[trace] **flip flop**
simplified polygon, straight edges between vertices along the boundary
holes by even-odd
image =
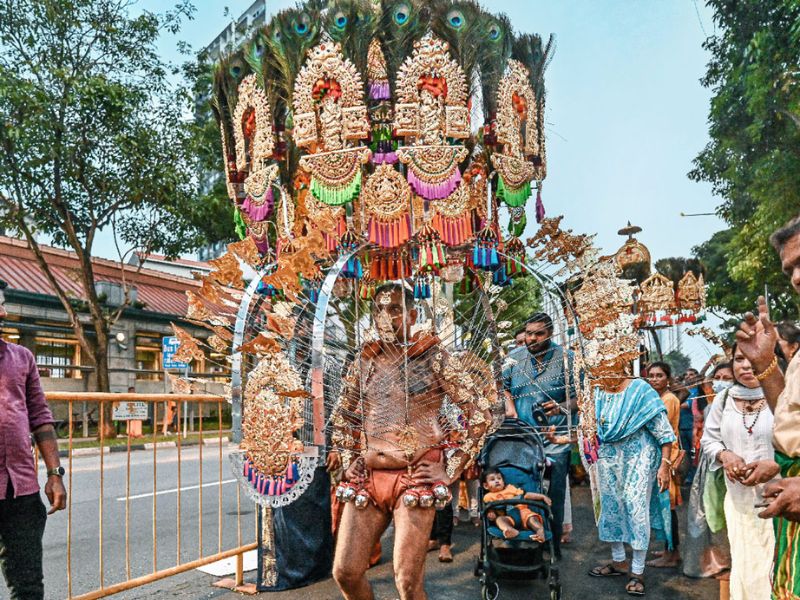
[[[645,585],[643,579],[634,575],[630,575],[628,583],[626,586],[626,593],[631,596],[645,596]],[[642,589],[641,591],[636,590],[631,588],[631,584],[637,584],[641,585]]]
[[[612,563],[608,563],[608,564],[596,567],[595,567],[588,572],[589,575],[593,577],[615,577],[620,576],[627,575],[627,571],[618,569]]]

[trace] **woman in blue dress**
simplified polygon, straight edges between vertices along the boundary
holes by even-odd
[[[669,485],[672,467],[670,463],[671,444],[676,439],[667,417],[666,409],[657,392],[645,380],[621,378],[616,381],[605,379],[602,386],[595,387],[594,395],[597,431],[599,441],[597,471],[600,502],[599,536],[602,541],[611,542],[612,562],[591,570],[589,574],[596,577],[629,576],[626,591],[629,595],[642,596],[645,592],[643,573],[652,528],[659,539],[665,539],[671,549]],[[634,552],[629,570],[624,544],[629,544]]]

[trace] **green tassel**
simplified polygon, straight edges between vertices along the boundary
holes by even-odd
[[[524,213],[518,222],[512,219],[509,223],[508,230],[511,236],[520,237],[523,233],[525,229],[527,222],[527,217]]]
[[[241,241],[246,237],[247,233],[247,228],[242,216],[238,208],[235,208],[234,215],[235,232],[238,236]]]
[[[509,207],[516,207],[523,206],[531,195],[531,184],[528,182],[518,188],[511,188],[506,186],[502,176],[498,177],[497,197],[504,201]]]
[[[312,177],[310,188],[311,192],[315,198],[326,205],[335,206],[339,206],[350,202],[357,197],[360,192],[362,178],[361,171],[358,170],[352,181],[346,187],[340,188],[330,188],[319,182],[316,178]]]

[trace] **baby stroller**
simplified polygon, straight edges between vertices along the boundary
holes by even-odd
[[[500,595],[499,579],[547,579],[550,592],[550,600],[558,600],[562,597],[558,569],[554,564],[551,528],[552,514],[549,507],[543,502],[525,499],[514,499],[485,503],[483,498],[485,491],[481,485],[479,496],[479,504],[482,522],[480,554],[474,575],[480,577],[483,600],[495,600]],[[546,461],[542,440],[537,430],[519,419],[506,419],[497,431],[488,438],[478,460],[483,471],[494,469],[501,472],[507,486],[511,484],[528,492],[543,493],[543,479]],[[524,503],[543,516],[546,541],[541,543],[532,539],[532,531],[520,530],[520,535],[511,540],[506,540],[499,529],[488,517],[489,511],[498,509],[507,510]],[[545,558],[544,551],[547,547],[550,558]]]

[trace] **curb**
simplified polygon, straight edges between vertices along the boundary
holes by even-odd
[[[130,448],[131,452],[136,451],[150,450],[162,448],[177,448],[178,444],[174,441],[155,442],[131,444]],[[98,446],[88,448],[77,448],[72,451],[72,458],[98,456],[101,454],[101,450]],[[101,449],[103,454],[116,453],[123,453],[127,452],[127,445],[121,445],[117,446],[106,446]],[[202,442],[204,446],[218,447],[219,439],[208,438],[204,438]],[[181,448],[195,447],[200,445],[200,440],[181,441]],[[69,458],[69,451],[61,449],[58,454],[60,458]],[[230,437],[221,437],[222,445],[226,446],[230,444]]]

